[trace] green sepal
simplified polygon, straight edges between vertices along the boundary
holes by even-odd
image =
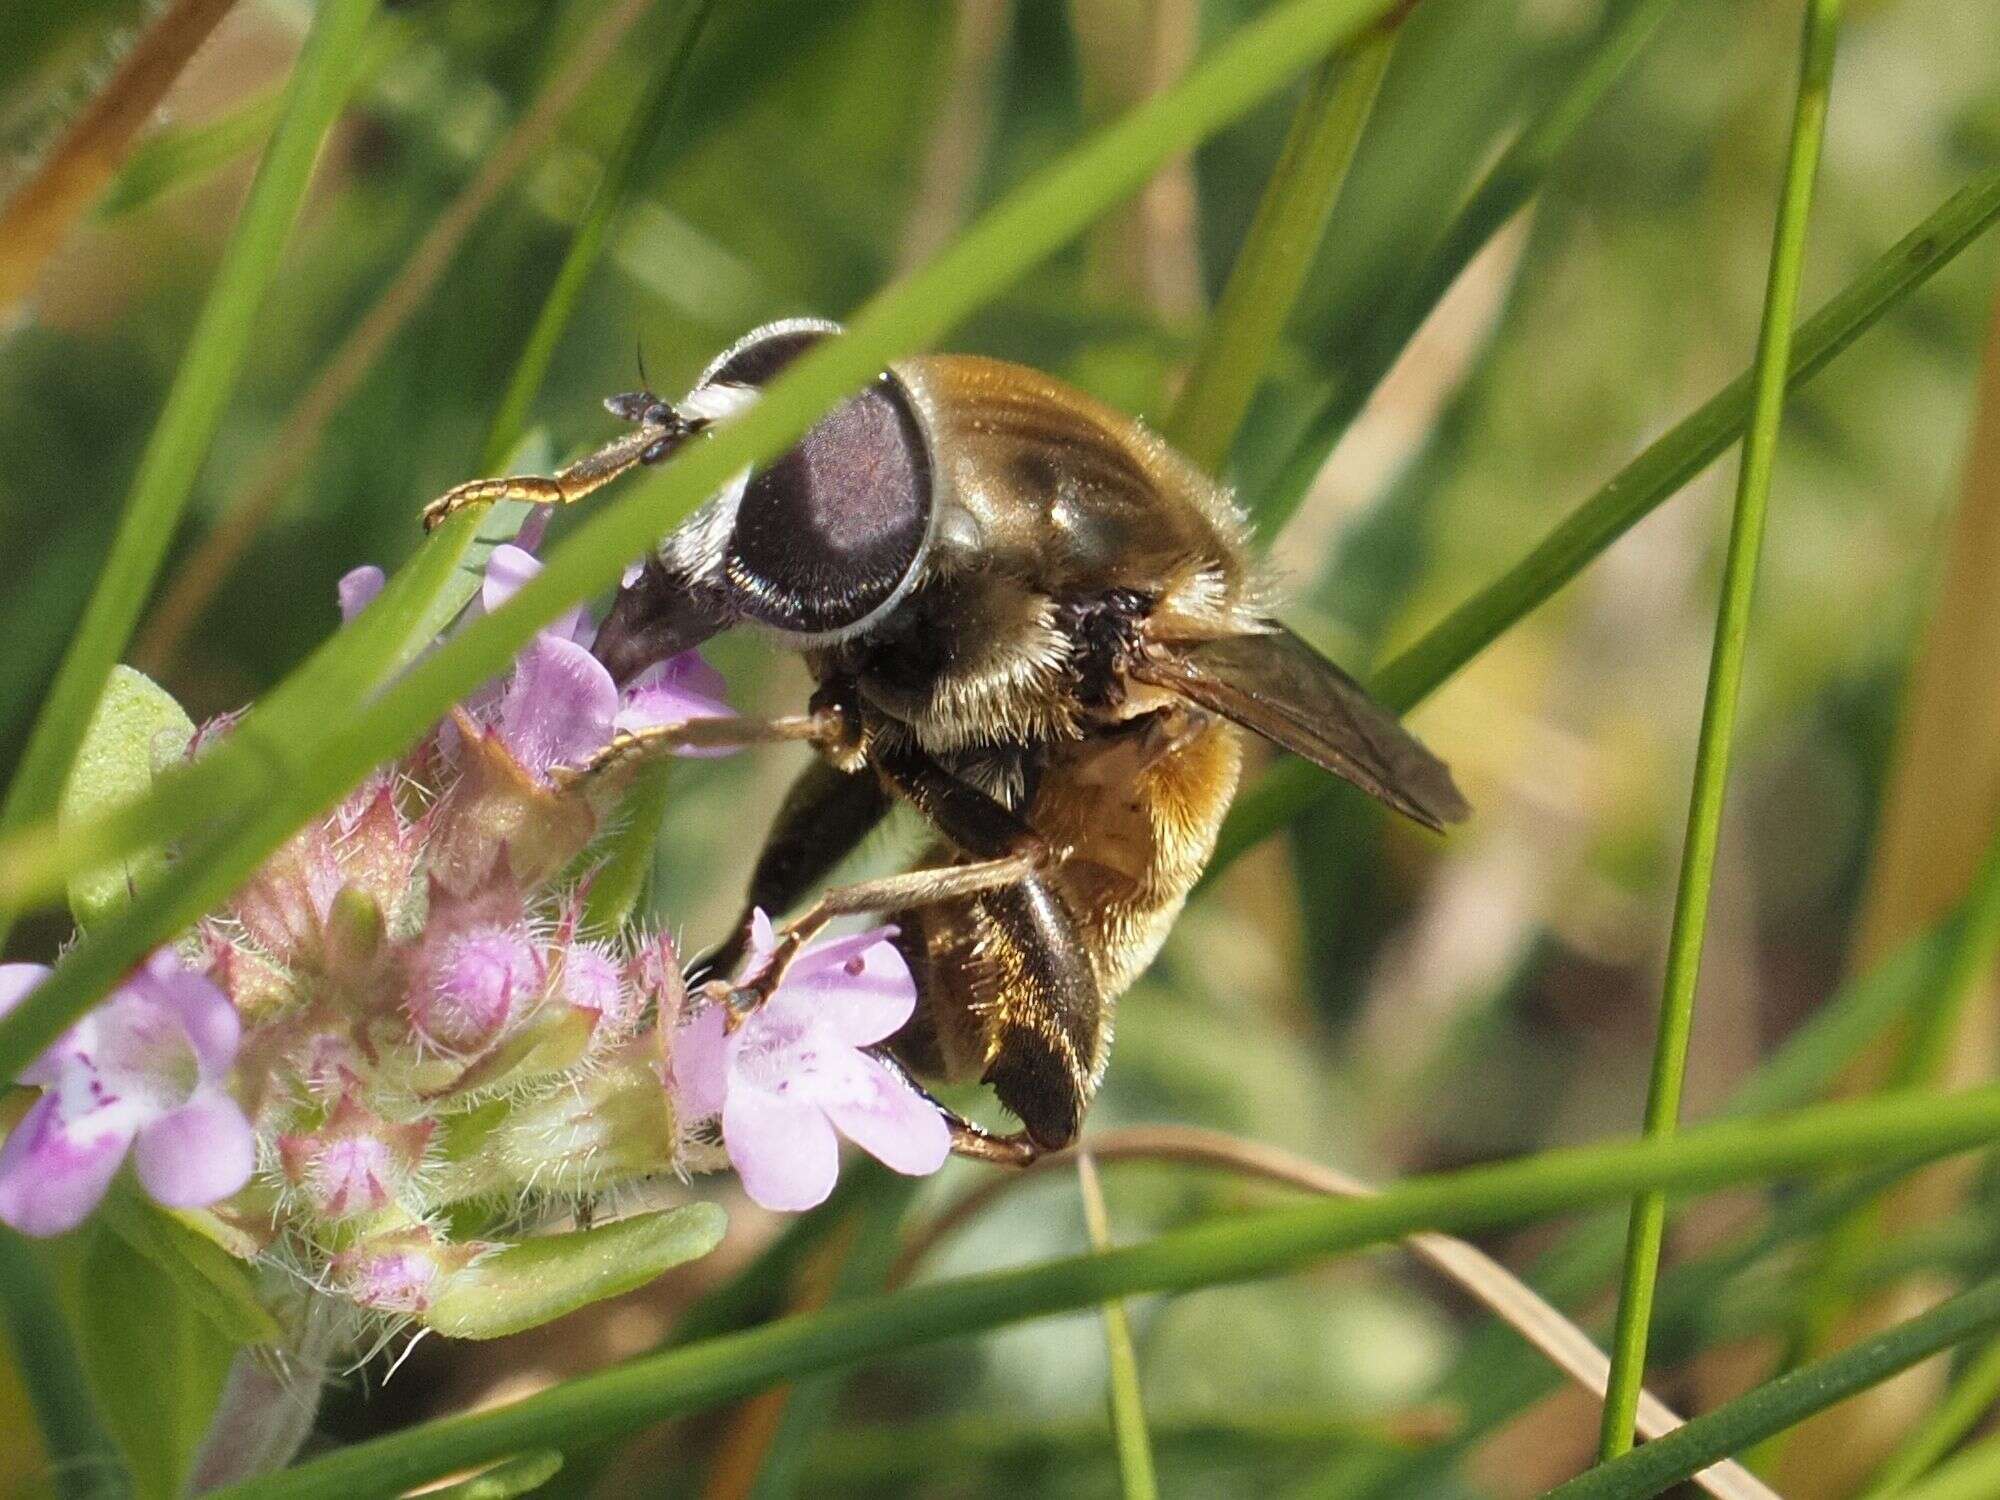
[[[159,771],[184,758],[196,727],[174,698],[140,672],[120,664],[112,670],[80,746],[58,807],[58,834],[147,793]],[[127,908],[136,890],[157,876],[167,863],[164,851],[151,848],[106,866],[80,873],[68,882],[68,899],[74,919],[83,927]]]
[[[719,1206],[705,1202],[637,1216],[584,1230],[529,1240],[500,1249],[448,1277],[420,1321],[446,1336],[473,1339],[493,1338],[535,1327],[595,1302],[638,1288],[672,1267],[707,1254],[722,1240],[727,1218]]]

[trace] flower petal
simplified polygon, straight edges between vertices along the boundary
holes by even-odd
[[[681,724],[695,719],[731,716],[732,711],[724,698],[724,679],[696,651],[687,651],[646,668],[624,687],[616,723],[621,731]],[[693,756],[714,756],[732,753],[733,747],[685,748],[677,753]]]
[[[151,1196],[168,1207],[201,1207],[232,1195],[248,1182],[255,1162],[255,1142],[251,1126],[236,1102],[217,1088],[198,1091],[186,1104],[139,1128],[134,1153],[135,1168],[142,1184]]]
[[[82,1222],[103,1196],[130,1143],[130,1134],[111,1132],[80,1143],[62,1126],[57,1095],[50,1093],[38,1099],[0,1147],[0,1220],[25,1235],[46,1236],[62,1233]]]
[[[950,1131],[944,1117],[937,1108],[875,1057],[853,1052],[839,1069],[852,1086],[842,1091],[845,1097],[821,1103],[825,1114],[840,1132],[886,1165],[906,1175],[928,1175],[940,1169],[950,1152]]]
[[[494,547],[488,557],[483,576],[480,595],[481,604],[486,613],[497,611],[525,584],[541,571],[542,563],[519,545],[501,544]]]
[[[619,693],[608,671],[579,644],[545,632],[521,653],[498,712],[497,729],[504,744],[525,768],[543,775],[554,766],[579,764],[611,740]]]
[[[385,584],[384,569],[374,565],[365,565],[351,570],[340,579],[337,588],[338,603],[343,623],[351,621],[379,595]]]
[[[30,963],[0,963],[0,1017],[4,1017],[49,976],[51,971],[48,966]],[[30,1078],[24,1074],[21,1082],[45,1081]],[[31,1070],[39,1065],[40,1059],[30,1066]]]
[[[709,1003],[675,1033],[671,1063],[675,1101],[679,1115],[685,1123],[702,1120],[721,1114],[728,1088],[729,1047],[724,1006]]]
[[[128,985],[173,1014],[185,1032],[196,1055],[201,1082],[218,1081],[233,1065],[241,1038],[241,1018],[225,994],[208,976],[186,969],[171,948],[158,950]]]
[[[722,1114],[724,1144],[750,1199],[770,1210],[791,1212],[815,1207],[829,1196],[838,1176],[838,1146],[835,1134],[825,1115],[813,1105],[733,1080]]]
[[[905,959],[887,938],[896,930],[885,926],[808,949],[795,962],[771,1005],[802,1019],[809,1015],[816,1028],[850,1046],[861,1046],[885,1039],[901,1028],[915,1012],[916,989]]]
[[[479,612],[491,614],[510,600],[517,591],[541,571],[543,564],[521,545],[503,543],[494,547],[489,555],[482,581]],[[555,620],[541,632],[587,647],[594,637],[595,627],[586,609],[580,606]]]

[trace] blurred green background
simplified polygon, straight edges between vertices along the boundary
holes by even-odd
[[[1383,1178],[1632,1130],[1640,1116],[1734,460],[1703,476],[1423,709],[1416,726],[1453,764],[1477,815],[1442,843],[1333,800],[1193,902],[1156,967],[1121,1006],[1117,1057],[1092,1125],[1168,1120],[1213,1125]],[[1407,641],[1512,560],[1640,447],[1749,362],[1761,298],[1795,62],[1798,7],[1764,0],[1682,0],[1560,160],[1536,202],[1471,266],[1346,434],[1270,552],[1298,625],[1358,669]],[[1112,100],[1152,87],[1259,8],[1242,0],[744,0],[719,6],[533,414],[559,454],[609,435],[598,398],[651,378],[672,393],[745,327],[782,314],[842,315],[1082,134]],[[1912,297],[1789,406],[1691,1067],[1690,1114],[1710,1106],[1839,982],[1861,921],[1905,683],[1961,492],[2000,246],[1981,243]],[[5,774],[82,605],[213,267],[307,9],[293,0],[242,0],[195,61],[124,173],[48,268],[0,351],[0,774]],[[175,641],[150,633],[140,657],[200,718],[250,701],[327,635],[342,572],[409,553],[422,501],[476,471],[486,428],[597,174],[679,21],[667,0],[647,11],[310,446],[276,508]],[[327,152],[167,577],[258,481],[286,417],[445,209],[608,9],[603,0],[424,0],[381,17],[368,81]],[[1461,1298],[1392,1254],[1292,1279],[1135,1307],[1142,1377],[1169,1494],[1264,1495],[1451,1422],[1434,1398],[1479,1321]],[[1303,419],[1487,162],[1570,78],[1608,16],[1595,0],[1421,0],[1407,27],[1299,311],[1231,467],[1247,499],[1273,483]],[[1104,1345],[1094,1319],[1076,1316],[856,1374],[805,1459],[806,1492],[1111,1494],[1117,1481],[1103,1419]],[[1142,415],[1162,416],[1279,146],[1285,99],[1231,130],[960,331],[953,346],[1033,362]],[[1805,270],[1810,310],[2000,151],[2000,7],[1879,0],[1850,8]],[[372,1366],[335,1392],[325,1427],[348,1437],[520,1390],[649,1345],[721,1266],[492,1350],[423,1345],[387,1384]],[[697,948],[720,932],[798,753],[780,750],[685,767],[658,847],[654,916]],[[145,12],[129,0],[20,1],[0,12],[0,158],[23,174]],[[1540,1408],[1420,1494],[1532,1494],[1588,1452],[1595,1421],[1582,1403]],[[1075,1182],[1057,1173],[955,1235],[927,1268],[960,1271],[1045,1257],[1084,1243]],[[605,1492],[733,1493],[730,1463],[758,1431],[740,1412],[694,1424],[645,1447]],[[1108,1178],[1114,1232],[1124,1240],[1264,1192],[1186,1173],[1125,1167]],[[797,663],[747,635],[711,649],[746,707],[795,707],[806,683]],[[1994,802],[1983,749],[1967,745],[1964,777],[1928,787],[1937,817],[1985,830]],[[1723,1357],[1681,1368],[1666,1393],[1699,1406],[1737,1383]],[[64,932],[27,924],[11,957],[49,958]],[[739,1205],[731,1264],[773,1230]],[[958,1163],[922,1193],[950,1200],[981,1175]],[[1678,1226],[1681,1247],[1716,1229],[1707,1209]],[[1962,691],[2000,693],[1988,658]]]

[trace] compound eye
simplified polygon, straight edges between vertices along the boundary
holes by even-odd
[[[740,501],[724,569],[746,614],[767,625],[802,637],[837,637],[864,627],[898,598],[918,565],[928,535],[932,510],[932,468],[923,428],[905,390],[888,374],[821,420],[792,450],[751,478]]]

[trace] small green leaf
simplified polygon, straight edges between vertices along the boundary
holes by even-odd
[[[114,667],[88,727],[61,800],[57,825],[60,832],[146,793],[160,770],[183,758],[194,731],[193,723],[172,696],[138,671],[123,665]],[[114,864],[81,873],[68,882],[71,911],[81,926],[128,907],[133,892],[165,866],[164,852],[154,849],[137,853]]]
[[[217,1335],[231,1345],[278,1342],[283,1335],[278,1322],[257,1296],[249,1266],[228,1254],[211,1238],[125,1187],[108,1194],[99,1212],[105,1227],[163,1274],[193,1312],[207,1322]]]
[[[152,1263],[107,1226],[99,1225],[87,1245],[78,1311],[85,1367],[109,1429],[128,1459],[138,1496],[172,1500],[179,1495],[226,1378],[231,1349]]]
[[[562,1468],[563,1454],[553,1450],[543,1450],[510,1458],[470,1478],[426,1492],[431,1500],[509,1500],[537,1489],[548,1482]]]
[[[716,1204],[698,1203],[671,1210],[635,1216],[610,1224],[507,1246],[451,1277],[422,1321],[452,1338],[492,1338],[538,1326],[594,1302],[635,1289],[674,1266],[709,1253],[721,1240],[727,1219]]]

